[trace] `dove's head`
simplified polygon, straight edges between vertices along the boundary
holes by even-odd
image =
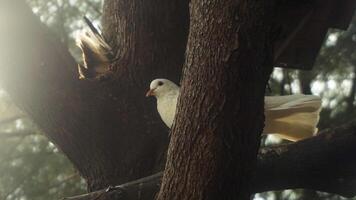
[[[172,92],[175,92],[179,90],[179,88],[176,84],[171,81],[167,79],[154,79],[150,84],[150,88],[148,92],[146,93],[146,97],[150,96],[154,96],[157,98],[161,96],[163,96]]]

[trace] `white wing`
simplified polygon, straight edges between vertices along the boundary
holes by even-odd
[[[170,94],[166,95],[162,98],[158,98],[157,101],[157,109],[161,117],[161,118],[168,127],[171,128],[175,115],[177,103],[177,100],[179,93],[178,89],[176,92],[174,91]]]
[[[319,114],[321,106],[321,101],[320,97],[315,96],[311,95],[307,95],[297,94],[298,95],[278,96],[265,97],[265,127],[263,133],[268,134],[276,134],[282,138],[287,139],[292,141],[296,141],[302,139],[313,136],[317,131],[316,126],[319,120]]]

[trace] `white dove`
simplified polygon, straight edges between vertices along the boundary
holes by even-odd
[[[310,137],[316,134],[318,129],[316,127],[319,120],[319,114],[321,107],[321,101],[320,97],[312,95],[294,94],[296,95],[276,96],[265,96],[265,126],[262,134],[275,134],[284,139],[295,141]],[[157,109],[162,119],[167,126],[171,128],[175,116],[177,101],[179,94],[179,86],[167,79],[156,79],[151,82],[149,91],[147,92],[146,97],[151,96],[155,96],[157,100]]]

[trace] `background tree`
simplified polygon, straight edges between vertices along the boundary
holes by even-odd
[[[160,169],[164,162],[164,151],[168,137],[167,131],[159,119],[152,101],[148,100],[143,96],[151,79],[159,74],[170,79],[177,81],[183,59],[187,34],[188,11],[187,2],[177,1],[177,3],[161,1],[162,10],[157,11],[154,3],[137,1],[106,1],[104,5],[103,27],[106,37],[110,41],[115,41],[120,38],[119,48],[118,55],[121,59],[117,64],[120,71],[113,82],[102,84],[95,83],[88,81],[79,81],[74,60],[66,50],[65,46],[55,39],[30,11],[23,1],[5,1],[1,9],[0,24],[7,24],[7,18],[11,18],[12,22],[4,34],[8,38],[0,41],[9,48],[2,52],[2,75],[16,71],[18,75],[8,80],[5,75],[1,77],[2,86],[10,93],[17,105],[27,112],[29,116],[68,157],[78,170],[83,178],[87,180],[89,191],[124,182],[148,175]],[[152,19],[161,19],[162,14],[168,16],[158,25],[153,24]],[[14,43],[24,45],[20,49],[12,48]],[[24,55],[23,59],[16,59],[15,55]],[[112,29],[119,24],[122,29]],[[168,30],[162,31],[161,26],[165,26]],[[132,15],[132,13],[142,13],[142,15]]]
[[[83,193],[85,188],[84,180],[80,178],[80,175],[75,171],[70,163],[63,154],[59,153],[57,148],[45,138],[29,119],[22,112],[18,111],[11,102],[8,96],[2,92],[0,104],[1,109],[0,136],[0,198],[6,200],[13,200],[22,198],[27,199],[45,200],[46,199],[59,199],[64,196],[69,196],[75,194]],[[10,117],[5,119],[2,117]]]
[[[5,1],[1,18],[6,25],[8,11],[12,11],[13,23],[5,33],[1,42],[7,47],[7,51],[1,50],[2,84],[10,93],[14,101],[28,113],[30,117],[61,149],[71,160],[88,182],[90,190],[124,182],[147,175],[160,169],[164,163],[163,154],[167,140],[167,131],[159,120],[152,101],[143,98],[148,82],[158,76],[167,77],[178,82],[184,52],[188,21],[187,4],[180,2],[169,4],[162,2],[162,10],[154,7],[152,2],[141,2],[107,1],[104,7],[103,27],[105,35],[118,50],[117,54],[122,58],[117,64],[121,69],[113,82],[97,84],[77,81],[75,63],[66,51],[67,47],[73,47],[73,34],[65,34],[79,25],[71,22],[81,18],[83,12],[95,20],[100,14],[100,9],[94,7],[100,5],[100,1],[46,1],[29,1],[35,13],[41,16],[41,20],[55,30],[50,33],[29,13],[27,8],[19,2]],[[336,79],[326,74],[327,79],[314,78],[310,81],[314,84],[336,80],[342,84],[341,78]],[[343,110],[343,106],[326,95],[325,99],[335,103],[326,104],[334,110]],[[297,81],[298,72],[289,71],[291,90]],[[35,193],[14,192],[11,197],[16,199],[16,195],[30,196]],[[88,152],[84,150],[89,147],[95,147],[97,152]],[[15,48],[15,44],[21,44],[21,48]],[[71,151],[74,146],[79,153]],[[52,33],[57,33],[57,38],[52,37]],[[336,116],[327,112],[325,116]],[[165,20],[160,16],[170,16]],[[120,29],[112,28],[120,24]],[[51,145],[43,145],[51,148],[56,151]],[[110,150],[100,149],[109,146]],[[327,48],[336,46],[326,44]],[[161,27],[167,27],[163,33]],[[33,53],[34,46],[38,52]],[[105,105],[99,108],[94,105]],[[134,147],[128,144],[135,142]],[[143,15],[133,15],[137,12]],[[177,38],[174,34],[183,36]],[[156,20],[162,22],[157,25]],[[330,88],[330,92],[337,89]]]

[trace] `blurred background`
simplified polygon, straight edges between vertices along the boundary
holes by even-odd
[[[0,200],[39,200],[60,199],[64,197],[84,193],[86,188],[85,182],[76,171],[64,155],[46,138],[41,133],[26,115],[13,104],[10,97],[0,88]],[[270,81],[270,88],[267,95],[285,95],[299,93],[319,95],[323,100],[323,108],[319,125],[319,129],[329,128],[354,118],[356,114],[356,103],[355,99],[356,87],[356,16],[347,31],[330,30],[321,49],[313,70],[309,71],[275,68]],[[100,27],[102,0],[27,0],[33,11],[68,48],[74,57],[79,61],[80,57],[80,50],[75,45],[75,38],[79,31],[85,26],[82,20],[83,15],[88,16],[96,26]],[[332,200],[347,199],[336,195],[306,190],[287,190],[262,193],[254,195],[256,200],[328,199]],[[272,136],[262,139],[262,146],[286,142]]]

